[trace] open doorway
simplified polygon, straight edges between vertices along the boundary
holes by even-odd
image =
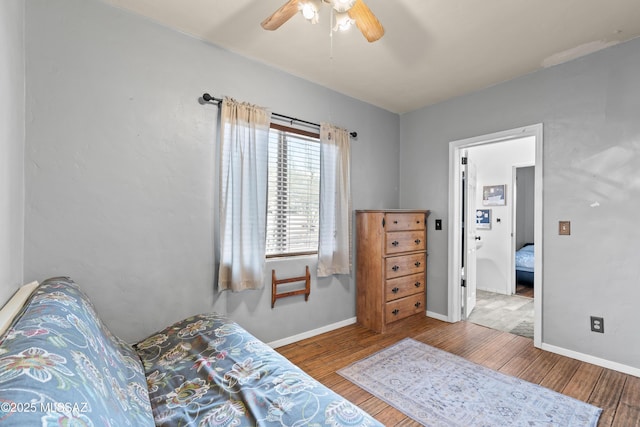
[[[534,290],[535,260],[534,256],[535,242],[535,164],[531,165],[519,165],[513,166],[512,175],[512,186],[514,190],[513,217],[513,238],[515,245],[515,256],[513,261],[512,294],[524,297],[533,298],[535,294]]]
[[[530,168],[535,164],[535,141],[533,136],[516,139],[478,146],[466,150],[467,163],[475,168],[475,185],[478,190],[473,192],[472,209],[468,216],[476,223],[474,255],[470,258],[475,260],[475,301],[469,301],[468,296],[462,298],[463,318],[477,324],[533,339],[534,307],[533,281],[522,280],[534,275],[533,263],[530,269],[520,261],[533,261],[534,227],[534,173],[529,183],[526,165]],[[463,264],[468,251],[463,248]],[[518,289],[529,296],[517,295]],[[468,292],[468,284],[462,293]]]
[[[480,290],[493,291],[508,296],[514,293],[516,285],[515,263],[516,237],[515,223],[516,211],[515,179],[510,176],[512,166],[532,166],[523,160],[512,160],[508,168],[508,175],[490,177],[499,168],[487,166],[490,162],[499,160],[495,153],[502,149],[519,152],[518,142],[528,138],[531,143],[533,160],[536,167],[534,171],[534,186],[535,208],[533,213],[535,274],[533,283],[534,299],[534,345],[541,346],[542,306],[542,160],[542,124],[450,142],[449,232],[449,320],[453,322],[467,318],[475,301],[467,299],[474,293],[467,288],[471,282]],[[477,195],[475,202],[478,215],[488,217],[478,223],[478,228],[473,227],[476,221],[475,215],[466,208],[470,196],[463,185],[467,180],[469,163],[474,163],[475,159],[486,166],[477,167],[478,175],[483,167],[489,176],[477,179]],[[493,262],[487,254],[493,254],[501,261]],[[479,260],[473,266],[466,258]],[[491,161],[482,160],[483,156]]]

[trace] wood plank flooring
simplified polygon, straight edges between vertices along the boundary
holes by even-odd
[[[521,378],[594,405],[604,409],[597,426],[640,426],[640,378],[628,375],[579,361],[535,348],[531,339],[491,329],[468,322],[449,323],[422,316],[415,316],[393,324],[386,334],[377,334],[358,325],[352,325],[275,349],[313,377],[367,411],[386,426],[416,426],[420,425],[403,414],[337,374],[336,371],[405,338],[409,337],[463,357],[471,361],[498,371]]]
[[[534,289],[532,285],[526,285],[518,283],[516,286],[516,295],[532,298],[534,297]]]

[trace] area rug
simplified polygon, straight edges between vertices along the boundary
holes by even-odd
[[[469,427],[478,426],[581,426],[596,426],[601,409],[543,387],[503,374],[468,361],[460,357],[411,339],[405,339],[341,370],[339,374],[425,426]]]

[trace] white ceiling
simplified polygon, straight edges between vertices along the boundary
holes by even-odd
[[[368,43],[356,28],[329,36],[329,7],[325,5],[320,23],[311,26],[298,13],[275,32],[264,31],[259,24],[287,0],[105,0],[109,3],[145,16],[154,21],[345,94],[396,113],[402,113],[493,85],[542,68],[558,64],[640,35],[640,0],[364,0],[385,28],[385,36],[377,42]]]

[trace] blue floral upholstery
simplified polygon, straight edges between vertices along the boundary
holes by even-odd
[[[132,347],[110,333],[96,314],[92,304],[69,278],[54,278],[46,281],[37,288],[11,326],[0,339],[0,423],[3,427],[52,426],[154,426],[142,363]]]
[[[278,353],[229,319],[215,314],[206,314],[185,319],[134,345],[144,363],[155,422],[160,426],[382,426],[360,409],[309,376]]]
[[[382,426],[378,422],[354,405],[313,379],[274,350],[225,317],[215,314],[200,315],[183,320],[132,346],[110,333],[97,315],[92,304],[70,278],[54,278],[44,282],[36,289],[4,335],[0,335],[0,423],[1,427],[52,426],[78,427],[213,426]]]

